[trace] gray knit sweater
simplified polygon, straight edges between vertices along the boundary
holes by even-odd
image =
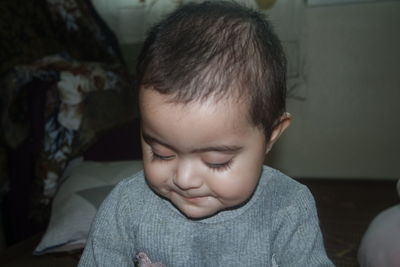
[[[138,254],[149,258],[153,263],[157,262],[169,267],[214,266],[308,266],[334,266],[327,257],[324,248],[313,197],[307,188],[272,168],[264,167],[258,187],[249,201],[239,208],[223,211],[209,218],[198,220],[191,220],[182,215],[172,204],[153,193],[146,183],[142,172],[120,182],[102,204],[92,225],[91,231],[79,266],[133,266]]]

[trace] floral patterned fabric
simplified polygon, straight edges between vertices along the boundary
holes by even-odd
[[[125,65],[120,54],[118,43],[114,35],[97,15],[90,0],[38,0],[34,1],[14,0],[2,0],[0,7],[0,67],[0,126],[3,130],[0,134],[0,144],[14,149],[27,140],[33,126],[28,115],[28,90],[36,90],[26,85],[38,80],[51,85],[46,91],[44,118],[44,139],[40,152],[40,158],[36,159],[36,186],[33,207],[48,207],[60,183],[60,177],[69,159],[79,154],[92,144],[102,132],[132,119],[135,107],[131,83],[128,77]],[[35,208],[31,212],[41,214],[39,210]]]
[[[134,114],[134,104],[128,80],[120,66],[89,62],[80,62],[58,56],[53,56],[44,58],[28,66],[18,66],[10,73],[4,86],[10,94],[23,94],[24,85],[36,79],[50,82],[51,86],[46,95],[45,124],[45,136],[40,158],[37,162],[37,176],[42,186],[42,193],[40,202],[45,205],[49,203],[57,190],[61,175],[68,160],[80,153],[92,143],[101,131],[130,120]],[[5,127],[4,137],[9,146],[19,144],[27,132],[16,134],[17,127]],[[105,113],[110,113],[114,116],[102,116],[102,122],[92,123],[101,116],[84,113],[86,109],[92,109],[88,105],[96,105],[95,109],[103,109]],[[105,99],[115,98],[108,106],[105,101],[92,101],[101,98],[97,95],[103,95]],[[7,125],[12,125],[14,117],[3,118]],[[90,134],[84,129],[90,129]],[[22,98],[10,97],[17,100]],[[94,123],[98,127],[92,127]]]

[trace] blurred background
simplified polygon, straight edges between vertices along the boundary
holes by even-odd
[[[400,135],[400,36],[399,32],[400,20],[400,1],[366,0],[289,0],[263,1],[241,0],[246,5],[262,9],[273,23],[283,43],[289,60],[288,73],[288,87],[289,93],[288,110],[294,117],[293,124],[273,150],[268,163],[294,177],[343,178],[372,178],[387,179],[400,178],[400,143],[398,139]],[[148,27],[169,11],[186,1],[168,0],[159,1],[121,0],[114,1],[100,0],[93,0],[94,5],[99,13],[118,36],[123,54],[131,70],[134,70],[135,58]]]

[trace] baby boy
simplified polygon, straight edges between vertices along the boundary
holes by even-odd
[[[199,4],[184,5],[152,28],[146,40],[138,62],[138,86],[144,170],[118,184],[103,203],[96,216],[79,266],[133,266],[135,261],[145,258],[148,266],[332,266],[325,253],[314,201],[308,189],[280,172],[263,165],[266,155],[290,123],[291,118],[285,111],[286,83],[286,61],[280,42],[269,24],[260,13],[233,3],[212,1]]]

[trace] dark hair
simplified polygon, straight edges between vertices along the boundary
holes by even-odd
[[[170,95],[173,102],[184,103],[204,100],[211,96],[215,97],[238,96],[240,100],[246,100],[249,104],[249,116],[253,124],[263,129],[268,140],[276,122],[285,111],[286,87],[286,59],[280,42],[268,21],[258,12],[232,2],[218,1],[197,4],[191,3],[179,8],[151,29],[138,59],[137,71],[138,85],[143,88],[152,88],[162,94]]]

